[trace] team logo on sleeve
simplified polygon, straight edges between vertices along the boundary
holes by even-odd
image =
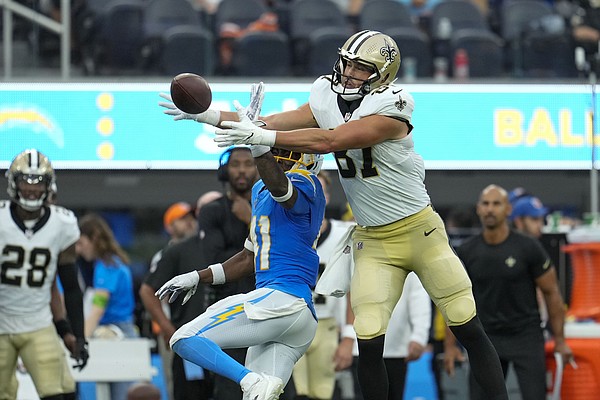
[[[406,106],[407,104],[406,100],[402,99],[402,97],[400,96],[398,96],[398,100],[394,104],[398,111],[402,111]]]

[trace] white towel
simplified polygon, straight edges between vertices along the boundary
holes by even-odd
[[[350,225],[347,230],[337,245],[330,258],[323,273],[317,283],[315,291],[318,294],[337,297],[343,297],[350,289],[350,284],[354,268],[352,238],[356,225]]]

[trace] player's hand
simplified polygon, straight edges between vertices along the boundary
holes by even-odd
[[[186,113],[176,107],[170,95],[166,93],[159,93],[159,96],[166,100],[166,102],[159,102],[159,106],[165,108],[164,113],[168,115],[173,116],[174,121],[185,120],[193,120],[200,123],[207,123],[214,126],[218,125],[220,118],[220,112],[210,109],[202,113],[196,114],[192,114]]]
[[[183,300],[182,305],[186,303],[196,292],[199,281],[199,275],[196,270],[191,272],[179,275],[166,282],[155,294],[161,300],[167,296],[170,296],[168,300],[169,303],[173,303],[182,292],[188,291]]]
[[[419,359],[423,353],[425,349],[423,345],[419,343],[414,341],[410,341],[409,344],[408,349],[408,353],[406,359],[406,361],[413,361]]]
[[[72,368],[77,369],[80,371],[87,365],[88,357],[89,359],[88,344],[84,338],[77,338],[75,351],[71,353],[71,358],[75,359],[76,363]]]
[[[75,354],[77,350],[77,339],[74,334],[70,333],[65,333],[62,337],[63,342],[65,346],[69,351],[71,355]]]
[[[159,102],[159,106],[167,109],[163,111],[165,114],[173,116],[175,121],[189,119],[195,119],[194,115],[186,113],[177,108],[174,103],[170,95],[166,93],[159,93],[160,97],[166,100],[166,102]]]
[[[240,118],[240,122],[230,121],[225,121],[221,123],[222,127],[231,129],[219,129],[215,130],[216,136],[214,140],[220,147],[227,147],[238,144],[264,145],[272,148],[275,143],[276,132],[259,127],[243,113],[243,109],[237,100],[233,102],[238,112]]]
[[[264,98],[264,85],[263,81],[258,83],[253,83],[251,86],[251,91],[250,102],[248,106],[242,109],[238,109],[238,115],[241,121],[240,110],[245,115],[252,121],[255,121],[259,118]]]
[[[344,337],[340,342],[335,352],[334,357],[335,371],[340,371],[345,369],[351,366],[353,361],[353,356],[352,352],[354,344],[354,339]]]
[[[444,346],[444,367],[446,371],[450,377],[454,376],[455,367],[455,363],[461,362],[465,362],[465,357],[461,350],[458,346],[454,345],[450,345],[448,346]]]

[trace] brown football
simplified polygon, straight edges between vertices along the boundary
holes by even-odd
[[[191,114],[196,114],[204,112],[208,109],[212,101],[212,91],[207,81],[201,76],[191,73],[183,73],[174,77],[171,83],[170,89],[172,100],[177,107],[184,112]]]

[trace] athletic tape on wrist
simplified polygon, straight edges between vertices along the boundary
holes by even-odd
[[[288,188],[287,193],[282,196],[273,196],[271,193],[272,198],[277,202],[284,202],[288,200],[292,197],[293,193],[293,185],[289,179],[290,178],[287,178],[288,184]]]
[[[213,279],[212,281],[212,285],[216,285],[223,284],[226,282],[226,278],[225,273],[223,267],[221,263],[216,263],[218,264],[213,264],[208,267],[212,272]]]
[[[254,253],[254,245],[252,241],[251,242],[247,237],[246,241],[245,239],[244,248],[253,253]]]
[[[344,325],[341,330],[341,337],[344,338],[350,338],[356,340],[356,333],[354,329],[353,325],[349,324],[345,325]]]

